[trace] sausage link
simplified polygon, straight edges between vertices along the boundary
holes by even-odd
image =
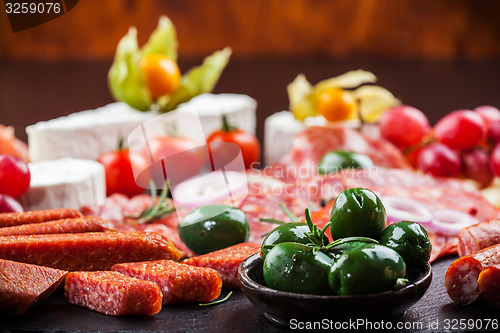
[[[0,258],[72,271],[87,270],[91,271],[100,270],[109,270],[111,266],[117,263],[166,259],[178,260],[182,253],[164,236],[156,233],[140,232],[96,232],[94,233],[59,234],[0,236]]]
[[[74,209],[53,209],[49,210],[32,211],[22,212],[0,213],[0,227],[8,227],[17,225],[37,223],[50,221],[69,218],[75,218],[83,216],[80,212]]]
[[[89,217],[74,218],[64,219],[38,223],[19,225],[8,227],[0,228],[0,236],[24,235],[47,234],[77,233],[92,232],[101,232],[113,230],[111,224],[106,220],[99,217],[87,216]]]
[[[461,256],[468,255],[490,246],[500,243],[500,220],[491,220],[491,221],[479,223],[461,230],[459,234],[458,254]]]
[[[189,258],[182,261],[182,263],[195,266],[204,267],[208,267],[216,270],[221,275],[223,282],[223,286],[229,288],[239,288],[238,273],[237,274],[238,267],[241,263],[244,260],[250,256],[260,251],[260,245],[253,243],[242,243],[223,249],[195,257]]]
[[[478,286],[482,296],[489,304],[495,307],[500,308],[500,264],[496,264],[485,268],[481,272],[478,279]]]
[[[500,264],[500,244],[498,244],[484,249],[475,253],[459,258],[452,263],[446,272],[445,283],[447,291],[451,299],[455,302],[462,305],[467,305],[478,299],[480,295],[480,291],[478,285],[478,279],[479,275],[483,269],[491,265]]]
[[[162,295],[158,286],[154,283],[126,276],[117,272],[109,271],[101,271],[99,272],[72,272],[67,275],[65,281],[65,296],[68,301],[73,304],[78,305],[109,315],[117,316],[124,315],[152,315],[157,313],[161,310],[162,304]]]
[[[61,270],[45,267],[0,259],[0,312],[15,315],[22,315],[35,304],[46,298],[59,286],[67,272]]]
[[[176,303],[201,302],[207,302],[216,298],[220,295],[222,286],[222,280],[220,274],[216,271],[210,268],[192,266],[180,263],[170,260],[162,260],[158,261],[142,262],[117,264],[112,267],[112,270],[117,271],[125,275],[153,282],[159,286],[163,294],[163,304]]]

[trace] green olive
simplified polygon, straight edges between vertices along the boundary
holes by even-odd
[[[239,209],[230,206],[213,204],[196,208],[186,215],[179,223],[178,229],[181,240],[185,243],[188,248],[198,254],[204,254],[228,247],[248,240],[249,234],[249,225],[245,213]]]

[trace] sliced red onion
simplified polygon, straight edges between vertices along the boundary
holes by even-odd
[[[186,207],[191,208],[214,203],[222,203],[235,206],[239,204],[248,192],[247,181],[246,174],[233,171],[222,171],[220,170],[197,177],[189,179],[175,186],[172,191],[172,198],[176,207]]]
[[[432,221],[428,226],[429,231],[431,231],[445,235],[452,236],[457,236],[461,229],[470,226],[479,222],[476,218],[466,213],[460,211],[449,209],[444,209],[440,210],[437,210],[432,213],[434,217]]]
[[[402,221],[407,221],[416,222],[422,224],[424,227],[432,221],[433,215],[429,209],[418,201],[412,199],[399,197],[387,196],[383,196],[381,200],[386,210],[386,214],[388,223],[392,223]]]

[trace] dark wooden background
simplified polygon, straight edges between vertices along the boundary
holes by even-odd
[[[126,32],[130,25],[138,27],[140,42],[144,42],[157,23],[158,17],[163,14],[169,16],[176,26],[180,43],[180,55],[186,57],[201,57],[216,49],[231,45],[237,57],[276,56],[326,57],[377,56],[397,58],[466,59],[497,58],[500,54],[500,26],[498,22],[500,11],[500,2],[495,0],[245,0],[80,0],[77,6],[65,15],[36,28],[12,34],[3,7],[0,16],[0,59],[41,59],[45,60],[64,59],[109,59],[113,56],[117,42]]]
[[[258,101],[258,136],[262,140],[264,119],[270,114],[288,108],[286,86],[298,73],[304,73],[312,83],[355,69],[370,70],[377,75],[379,84],[387,88],[403,101],[424,111],[433,124],[444,114],[460,108],[471,108],[483,104],[500,105],[500,0],[253,0],[249,1],[229,0],[80,0],[77,6],[66,14],[43,25],[12,34],[4,7],[0,3],[0,124],[13,125],[19,137],[26,141],[25,127],[29,124],[78,111],[97,107],[113,101],[107,86],[107,74],[118,42],[132,24],[138,28],[140,44],[144,43],[162,15],[169,16],[177,28],[181,71],[200,63],[203,57],[218,49],[229,46],[233,49],[232,58],[214,92],[246,93]]]

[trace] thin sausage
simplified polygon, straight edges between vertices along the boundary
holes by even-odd
[[[106,220],[99,217],[88,216],[87,217],[64,219],[38,223],[19,225],[8,227],[0,228],[0,236],[24,235],[47,234],[75,233],[94,232],[101,232],[113,230],[111,224]]]
[[[483,269],[491,265],[500,264],[500,244],[498,244],[484,249],[472,254],[460,258],[454,261],[447,270],[445,278],[445,283],[447,291],[451,299],[455,302],[462,305],[469,305],[480,297],[480,291],[478,285],[478,277]]]
[[[67,272],[60,270],[51,268],[5,260],[0,260],[0,312],[15,315],[21,315],[34,305],[47,297],[59,286]]]
[[[484,222],[462,229],[459,234],[458,254],[461,256],[468,255],[490,246],[500,243],[500,220],[491,220],[493,221]]]
[[[496,264],[485,268],[481,272],[478,279],[478,286],[481,294],[484,299],[491,305],[495,307],[500,308],[500,264]]]
[[[195,257],[189,258],[182,261],[182,263],[195,266],[204,267],[208,267],[216,270],[221,275],[224,287],[233,288],[239,288],[238,273],[237,274],[238,267],[244,259],[260,251],[260,245],[253,243],[241,243],[236,245],[223,249]]]
[[[222,280],[220,274],[216,271],[210,268],[192,266],[180,263],[170,260],[161,260],[146,262],[126,263],[114,265],[112,269],[125,275],[153,282],[159,286],[163,294],[163,304],[197,302],[207,302],[216,298],[220,295],[222,286]]]
[[[75,218],[83,216],[80,212],[74,209],[53,209],[49,210],[32,211],[22,212],[0,213],[0,227],[8,227],[17,225],[37,223],[50,221],[69,218]]]
[[[109,270],[111,266],[117,263],[154,260],[167,259],[178,260],[182,253],[164,236],[156,233],[138,232],[97,232],[95,233],[58,234],[8,236],[0,237],[0,258],[72,271],[85,270],[93,271],[98,270]]]
[[[117,316],[124,315],[152,315],[157,313],[161,310],[162,304],[162,295],[158,286],[154,283],[126,276],[117,272],[109,271],[101,271],[99,272],[72,272],[67,275],[65,281],[65,296],[68,301],[73,304],[78,305],[109,315]]]

